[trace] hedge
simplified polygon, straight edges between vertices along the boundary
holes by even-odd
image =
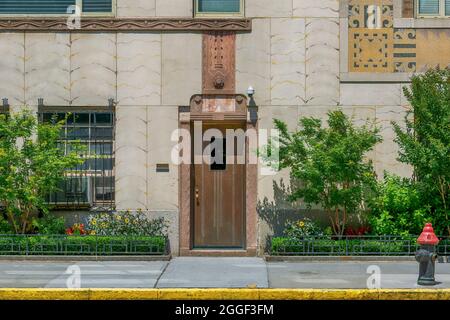
[[[161,236],[135,236],[131,237],[119,236],[58,236],[36,235],[0,235],[0,255],[161,255],[166,253],[166,238]]]
[[[301,239],[282,237],[275,237],[271,239],[270,252],[273,255],[337,255],[341,256],[356,255],[414,255],[419,246],[416,243],[417,237],[380,237],[358,238],[343,238],[339,239],[325,238],[305,238]],[[437,253],[443,255],[450,255],[450,239],[442,239],[437,248]]]

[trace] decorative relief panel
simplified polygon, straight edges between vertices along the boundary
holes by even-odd
[[[211,32],[203,34],[203,94],[235,94],[235,65],[236,37],[235,33],[229,32]]]
[[[416,30],[412,29],[394,29],[394,45],[393,54],[394,72],[416,72]]]
[[[414,72],[416,69],[416,34],[414,29],[393,29],[393,0],[349,0],[348,12],[349,42],[349,72]]]
[[[392,72],[393,69],[392,64],[392,29],[387,28],[379,29],[354,28],[350,29],[349,42],[349,55],[351,60],[350,69],[351,72]]]

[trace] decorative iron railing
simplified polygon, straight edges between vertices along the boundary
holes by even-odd
[[[269,253],[272,255],[289,256],[361,256],[365,255],[396,256],[405,256],[414,255],[419,246],[416,241],[419,236],[402,236],[385,235],[381,236],[343,236],[339,237],[333,236],[308,236],[300,238],[276,237],[269,238]],[[450,237],[439,237],[440,242],[436,247],[437,254],[441,256],[450,256]]]
[[[91,235],[77,236],[55,235],[0,235],[0,255],[76,255],[107,256],[134,255],[163,255],[168,253],[168,238],[161,236],[101,236]]]

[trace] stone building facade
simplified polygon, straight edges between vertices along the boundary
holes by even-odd
[[[195,0],[110,0],[112,10],[97,14],[81,14],[81,29],[68,29],[65,14],[15,14],[4,12],[0,1],[0,95],[12,111],[27,106],[35,110],[107,112],[114,114],[113,163],[109,174],[112,180],[110,199],[117,210],[142,210],[153,216],[165,216],[170,222],[171,252],[176,255],[226,253],[234,255],[254,255],[263,253],[266,237],[276,231],[276,223],[266,216],[271,210],[285,212],[287,216],[297,210],[282,201],[282,181],[289,185],[289,172],[266,176],[261,175],[257,166],[246,165],[243,195],[242,245],[232,246],[232,251],[212,245],[208,250],[194,250],[196,225],[194,210],[196,193],[191,166],[172,164],[171,153],[177,142],[170,139],[173,131],[180,128],[189,129],[195,119],[223,123],[238,121],[246,128],[267,129],[273,127],[273,118],[283,119],[294,129],[300,116],[325,117],[328,110],[340,108],[360,122],[368,118],[378,120],[384,140],[370,155],[379,176],[386,170],[402,175],[410,175],[410,169],[396,161],[397,152],[390,121],[402,119],[408,107],[401,90],[412,74],[437,65],[446,66],[450,63],[450,25],[448,1],[439,0],[438,14],[422,14],[417,0],[238,0],[240,8],[236,13],[201,14]],[[234,102],[231,114],[218,112],[219,116],[195,108],[196,104],[224,97]],[[91,208],[77,207],[75,211],[63,212],[67,216],[78,216]],[[247,95],[249,85],[256,90],[251,103]],[[223,61],[217,62],[216,50],[220,51]]]

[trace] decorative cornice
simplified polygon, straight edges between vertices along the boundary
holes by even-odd
[[[251,31],[252,24],[250,19],[178,19],[174,18],[166,19],[118,18],[81,18],[81,29],[69,29],[66,24],[67,18],[0,18],[0,31],[18,31],[41,32],[135,32],[158,31]]]

